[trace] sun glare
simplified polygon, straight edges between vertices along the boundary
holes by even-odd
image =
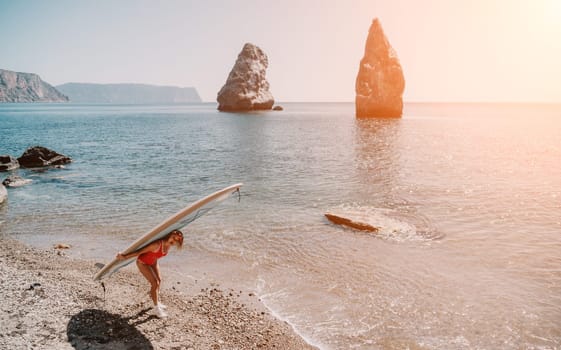
[[[543,9],[544,24],[557,33],[561,33],[561,1],[557,0],[544,0]]]

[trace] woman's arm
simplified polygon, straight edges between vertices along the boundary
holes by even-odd
[[[153,242],[139,250],[136,251],[128,254],[123,254],[119,252],[116,257],[119,260],[125,260],[130,258],[135,257],[144,253],[152,251],[152,252],[156,252],[159,248],[160,244],[159,245],[159,240],[154,242]]]

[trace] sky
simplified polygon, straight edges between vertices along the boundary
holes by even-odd
[[[267,80],[275,100],[281,102],[352,102],[355,97],[355,81],[370,26],[374,18],[379,18],[386,36],[398,55],[406,81],[404,100],[410,102],[561,102],[561,0],[224,0],[121,0],[117,1],[105,0],[0,0],[0,69],[36,73],[52,85],[73,82],[110,83],[136,83],[195,87],[205,102],[214,102],[244,44],[250,42],[260,47],[268,56]]]

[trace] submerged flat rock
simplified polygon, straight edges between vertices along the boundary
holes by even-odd
[[[330,213],[326,213],[325,216],[328,220],[335,224],[345,226],[359,230],[363,231],[374,232],[378,232],[379,228],[371,225],[367,223],[356,221],[356,219],[352,219]]]

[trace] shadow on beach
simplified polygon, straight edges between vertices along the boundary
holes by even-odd
[[[138,325],[156,317],[147,314],[148,309],[141,311],[132,317],[124,318],[119,315],[109,313],[105,311],[96,309],[86,309],[72,316],[67,327],[67,335],[69,343],[76,349],[82,350],[85,349],[155,349],[151,343],[136,327]]]

